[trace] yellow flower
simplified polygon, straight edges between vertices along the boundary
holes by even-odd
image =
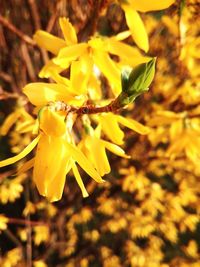
[[[149,59],[141,55],[139,51],[132,47],[122,43],[119,39],[127,37],[126,34],[110,38],[101,38],[99,37],[93,38],[86,43],[77,43],[77,36],[73,27],[66,18],[60,18],[59,22],[64,36],[64,40],[43,31],[37,31],[34,38],[38,45],[42,47],[56,55],[53,59],[44,66],[40,73],[40,77],[53,78],[55,81],[65,85],[68,84],[72,91],[87,94],[87,86],[94,77],[94,72],[93,67],[96,65],[109,81],[114,94],[117,95],[121,92],[121,80],[120,75],[122,66],[111,59],[109,53],[119,56],[120,60],[126,64],[132,66],[149,61]],[[71,65],[70,82],[65,78],[60,75],[63,70],[69,68]]]
[[[157,0],[150,1],[140,0],[128,0],[128,3],[123,4],[122,7],[124,10],[127,24],[131,32],[133,38],[135,42],[138,46],[140,48],[146,52],[149,50],[149,46],[148,37],[144,24],[137,11],[144,12],[146,12],[156,10],[161,10],[167,8],[176,1],[174,0],[165,0],[161,1]]]
[[[76,168],[74,163],[77,162],[96,182],[103,182],[103,180],[84,155],[74,144],[70,142],[70,137],[64,121],[65,117],[56,113],[49,108],[45,108],[41,111],[40,118],[40,132],[38,136],[20,153],[18,155],[0,162],[0,167],[12,164],[21,159],[31,152],[37,144],[36,155],[33,162],[33,178],[40,194],[47,197],[51,201],[56,201],[61,198],[65,182],[65,178],[70,169],[72,168],[76,175],[75,176],[80,186],[84,196],[88,196],[87,195],[83,188],[84,187],[81,178],[77,174]]]
[[[100,134],[97,132],[99,131],[98,126],[97,128],[92,134],[88,135],[83,139],[79,145],[79,146],[87,157],[92,163],[95,168],[100,175],[102,176],[109,173],[111,169],[110,170],[110,166],[106,153],[106,149],[117,155],[126,158],[130,158],[125,153],[123,149],[116,145],[101,139],[100,138]]]
[[[94,118],[100,123],[102,130],[105,134],[112,142],[117,144],[119,145],[123,144],[124,133],[119,126],[119,124],[121,124],[126,127],[141,134],[146,134],[149,132],[149,128],[132,119],[128,118],[124,118],[123,116],[117,115],[110,113],[106,113],[108,114],[102,114]]]

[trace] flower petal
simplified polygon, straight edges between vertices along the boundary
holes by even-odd
[[[41,134],[41,138],[40,139],[37,147],[34,166],[33,173],[33,179],[36,184],[37,187],[40,194],[44,196],[47,196],[49,183],[52,181],[59,171],[65,155],[65,147],[63,139],[59,137],[52,137],[45,134]]]
[[[107,149],[113,153],[121,157],[126,158],[130,158],[130,156],[125,154],[124,150],[117,145],[114,144],[106,141],[105,140],[101,140],[101,141],[105,147]]]
[[[21,113],[19,109],[17,110],[14,112],[13,112],[9,115],[7,117],[3,123],[3,124],[0,129],[0,134],[3,136],[5,136],[8,132],[10,129],[15,123],[21,115]]]
[[[40,138],[40,135],[39,135],[26,147],[25,148],[25,149],[17,155],[15,156],[2,161],[0,161],[0,167],[4,167],[5,166],[10,165],[20,160],[30,153],[34,148],[37,144]]]
[[[45,108],[41,110],[41,113],[39,119],[40,124],[40,128],[46,135],[55,136],[61,136],[65,134],[66,130],[66,125],[64,121],[65,117],[60,115],[53,111],[48,108]]]
[[[84,54],[79,60],[75,61],[72,62],[70,72],[71,90],[72,90],[78,94],[87,94],[88,84],[90,76],[91,76],[93,64],[91,58],[86,54]],[[80,82],[81,80],[81,84]]]
[[[123,132],[120,128],[118,124],[117,119],[115,116],[116,115],[111,114],[107,113],[109,114],[105,114],[101,116],[100,117],[100,121],[102,130],[112,142],[113,142],[120,145],[121,144],[123,144],[124,133]]]
[[[85,43],[80,43],[70,46],[66,47],[60,50],[58,57],[54,58],[53,61],[56,64],[64,68],[68,68],[71,62],[75,60],[79,57],[84,53],[85,53],[88,47],[89,46]]]
[[[77,147],[73,145],[66,142],[66,146],[73,159],[78,162],[78,163],[85,172],[89,174],[88,175],[92,177],[95,181],[100,183],[104,182],[104,181],[85,156]]]
[[[138,64],[145,63],[149,61],[150,59],[150,57],[144,57],[136,47],[131,47],[131,46],[116,40],[113,38],[109,38],[109,39],[105,41],[105,48],[108,52],[112,54],[117,55],[121,58],[119,59],[125,62],[122,62],[126,64],[126,65],[135,66]]]
[[[97,50],[93,52],[93,59],[95,63],[97,66],[109,81],[110,83],[111,88],[115,96],[119,95],[119,94],[121,91],[121,74],[120,70],[117,65],[110,57],[108,54],[108,53],[101,51],[97,51]]]
[[[57,201],[61,199],[63,192],[65,184],[66,176],[67,174],[70,170],[72,166],[71,165],[70,155],[68,155],[62,162],[61,166],[59,168],[57,173],[51,181],[49,181],[46,192],[46,196],[49,200],[51,202]]]
[[[66,46],[66,42],[62,39],[55,36],[47,32],[40,30],[38,30],[34,35],[34,39],[39,46],[51,52],[56,55],[59,53],[60,49]]]
[[[123,8],[125,12],[126,21],[129,28],[131,32],[133,38],[135,42],[138,46],[140,48],[146,52],[148,51],[149,47],[148,37],[146,31],[144,24],[138,13],[130,6],[128,5],[123,5]]]
[[[47,78],[52,77],[50,76],[54,73],[59,73],[63,71],[65,69],[63,68],[62,68],[54,63],[53,60],[49,60],[41,70],[39,74],[39,77],[42,78]]]
[[[106,154],[105,147],[103,143],[100,142],[102,141],[94,136],[88,136],[86,139],[86,146],[89,151],[91,155],[90,156],[95,167],[98,173],[102,176],[110,172],[110,165]]]
[[[174,0],[153,0],[149,1],[145,0],[130,0],[128,1],[133,8],[139,11],[144,12],[156,10],[160,10],[168,8],[171,5],[176,1]]]
[[[59,18],[59,23],[63,34],[67,45],[72,45],[77,43],[77,37],[75,29],[72,24],[71,24],[67,18],[63,17],[64,18]]]
[[[27,161],[21,166],[19,167],[17,171],[17,175],[19,175],[26,172],[34,166],[34,164],[35,158],[33,158]]]
[[[69,93],[68,87],[61,84],[57,84],[51,83],[53,84],[43,83],[31,83],[27,85],[23,88],[23,90],[24,94],[28,97],[30,102],[34,105],[39,106],[43,106],[47,104],[48,102],[53,101],[53,102],[58,101],[63,101],[67,103],[69,101],[73,99],[73,98],[70,91]]]
[[[135,131],[140,134],[144,134],[142,135],[148,134],[150,130],[149,128],[134,120],[129,118],[125,118],[119,115],[115,115],[117,116],[117,121],[126,127],[131,129]]]
[[[75,163],[73,163],[72,166],[73,173],[80,188],[83,196],[84,198],[89,196],[89,195],[84,185],[81,177],[78,170],[77,165],[76,167]]]

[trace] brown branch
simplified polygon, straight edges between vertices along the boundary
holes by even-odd
[[[33,39],[28,36],[18,29],[11,23],[0,14],[0,22],[3,26],[7,28],[14,33],[24,41],[30,45],[34,45],[33,46],[36,44]]]
[[[23,44],[22,42],[21,47],[22,56],[25,62],[27,69],[27,71],[31,80],[31,81],[35,81],[36,80],[36,76],[32,62],[31,57],[30,57],[27,45],[24,42]]]
[[[31,226],[46,225],[48,224],[44,222],[34,221],[27,220],[15,218],[8,218],[8,224],[14,224],[23,225],[27,225],[27,224]]]
[[[40,29],[41,28],[40,17],[38,11],[37,4],[36,6],[35,0],[28,0],[29,5],[31,10],[32,15],[35,26],[36,29]]]
[[[81,107],[77,107],[68,105],[63,102],[59,101],[55,102],[50,102],[49,101],[48,106],[54,107],[55,111],[62,111],[67,113],[65,114],[68,114],[72,112],[77,114],[79,116],[86,114],[94,114],[106,112],[115,112],[120,109],[122,108],[118,100],[118,98],[116,98],[116,99],[112,101],[107,105],[101,107],[89,104]]]

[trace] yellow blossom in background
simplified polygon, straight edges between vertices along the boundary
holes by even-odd
[[[43,242],[47,242],[49,239],[49,227],[47,226],[42,225],[40,226],[35,226],[33,230],[34,230],[34,242],[36,245],[40,245]]]
[[[2,214],[0,214],[0,230],[5,230],[7,227],[8,218],[7,218]]]
[[[4,267],[13,267],[17,266],[22,258],[22,252],[20,248],[15,248],[11,250],[10,250],[3,259],[0,259],[1,266]]]

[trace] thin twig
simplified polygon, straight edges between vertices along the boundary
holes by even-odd
[[[11,224],[25,225],[29,224],[31,226],[46,225],[47,225],[47,223],[38,221],[33,221],[24,219],[14,218],[7,218],[9,219],[8,223]]]
[[[35,0],[28,0],[31,12],[31,15],[33,19],[35,27],[35,30],[38,30],[42,28],[41,26],[40,17],[37,6]],[[47,51],[42,48],[39,48],[41,53],[44,64],[46,64],[49,60],[48,54]]]
[[[36,75],[34,69],[29,53],[27,46],[25,43],[22,43],[21,46],[21,50],[24,61],[25,61],[28,73],[31,80],[31,81],[35,81],[36,79]]]
[[[23,247],[21,243],[17,238],[16,235],[15,235],[8,229],[7,228],[4,232],[4,233],[14,244],[22,249]]]
[[[86,114],[94,114],[106,112],[115,112],[123,107],[124,106],[121,106],[118,100],[118,98],[116,98],[116,99],[112,101],[107,105],[99,107],[100,106],[91,105],[91,104],[80,107],[71,106],[66,104],[65,103],[60,101],[54,102],[49,102],[48,105],[49,106],[54,108],[56,112],[57,111],[62,111],[67,113],[65,114],[68,114],[72,112],[77,114],[78,116]]]
[[[3,26],[7,28],[14,33],[24,41],[29,44],[34,46],[36,44],[33,39],[28,36],[18,29],[11,23],[0,14],[0,22]]]
[[[9,83],[12,83],[12,79],[10,75],[4,72],[0,71],[0,78]]]
[[[31,10],[32,15],[35,26],[36,29],[40,29],[41,27],[40,17],[38,11],[37,4],[36,6],[35,0],[28,0],[29,5]]]

